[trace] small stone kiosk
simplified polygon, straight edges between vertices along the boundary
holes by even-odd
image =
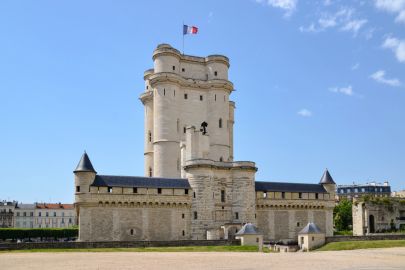
[[[325,233],[321,231],[317,225],[311,222],[310,221],[298,234],[298,242],[300,249],[304,251],[308,251],[313,249],[324,245],[325,243]]]
[[[263,234],[258,231],[257,227],[250,223],[246,223],[236,234],[236,239],[240,239],[241,241],[241,245],[244,246],[257,246],[259,247],[259,251],[262,251],[263,245]]]

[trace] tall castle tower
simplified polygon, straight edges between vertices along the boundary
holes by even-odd
[[[205,158],[217,161],[233,161],[233,144],[234,102],[229,100],[229,96],[233,89],[233,85],[228,79],[229,58],[221,55],[213,55],[202,57],[183,55],[176,49],[167,44],[159,44],[153,54],[154,68],[144,72],[145,92],[139,97],[145,107],[145,176],[176,178],[181,177],[181,154],[180,143],[186,139],[187,127],[192,126],[199,128],[203,122],[208,124],[207,128],[210,138],[209,152]]]

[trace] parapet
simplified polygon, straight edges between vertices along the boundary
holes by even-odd
[[[159,44],[153,53],[153,60],[162,55],[170,55],[175,57],[182,61],[192,62],[204,64],[208,64],[213,62],[225,64],[229,69],[230,64],[229,63],[229,58],[223,55],[216,54],[207,56],[208,57],[202,57],[182,54],[180,51],[172,47],[171,45],[167,44]]]
[[[186,170],[192,168],[205,167],[219,169],[226,169],[230,170],[235,169],[241,169],[252,170],[257,171],[257,167],[255,166],[255,162],[247,161],[246,161],[224,162],[211,160],[212,159],[193,159],[185,162],[185,163],[184,169]]]

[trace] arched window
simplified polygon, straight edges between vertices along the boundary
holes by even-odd
[[[152,177],[153,173],[152,175],[152,169],[153,168],[149,167],[149,177]]]
[[[220,118],[219,121],[219,128],[222,128],[222,118]]]

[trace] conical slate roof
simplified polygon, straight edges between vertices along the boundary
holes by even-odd
[[[258,231],[257,227],[250,223],[246,223],[236,234],[237,235],[247,235],[245,234],[255,235],[262,234]]]
[[[96,173],[90,160],[86,152],[85,151],[81,158],[75,170],[74,169],[74,173],[79,172],[92,172]]]
[[[320,184],[335,184],[335,183],[328,170],[326,169],[320,181]]]
[[[300,234],[322,234],[322,233],[318,226],[314,223],[311,222],[307,224],[299,233]]]

